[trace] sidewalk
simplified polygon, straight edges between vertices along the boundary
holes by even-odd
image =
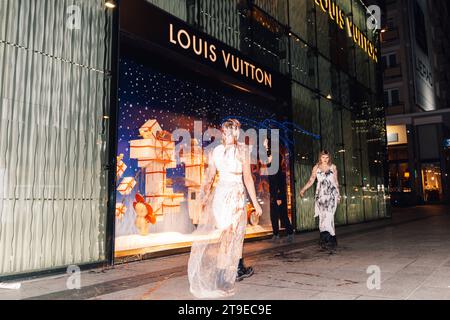
[[[232,299],[264,300],[269,299],[408,299],[450,299],[450,208],[443,206],[394,209],[393,219],[342,227],[337,230],[339,245],[338,254],[331,256],[317,249],[318,232],[297,235],[293,244],[273,244],[268,241],[249,242],[245,246],[246,263],[254,266],[256,275],[237,284],[237,293]],[[20,290],[0,290],[0,299],[73,299],[154,300],[193,299],[189,292],[189,287],[186,272],[188,254],[174,256],[121,265],[108,269],[98,269],[81,273],[82,290],[67,290],[66,282],[69,275],[57,276],[24,281]],[[366,283],[368,278],[367,269],[371,264],[381,268],[381,290],[368,290]]]

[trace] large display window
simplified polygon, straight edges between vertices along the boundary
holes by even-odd
[[[242,122],[242,130],[279,129],[288,124],[288,104],[275,99],[258,96],[238,85],[218,81],[196,73],[193,77],[190,69],[183,69],[180,64],[148,55],[143,56],[124,54],[120,63],[118,150],[116,221],[116,238],[115,245],[116,257],[150,253],[190,246],[194,238],[193,234],[202,217],[200,190],[208,161],[207,147],[211,141],[195,138],[200,126],[202,133],[212,128],[220,128],[220,124],[227,118],[235,118]],[[248,205],[248,218],[247,237],[260,237],[272,233],[270,213],[270,186],[264,163],[258,162],[251,166],[258,199],[263,209],[263,216],[257,221],[252,218],[252,207]],[[280,130],[280,172],[277,176],[285,186],[286,202],[292,221],[290,153],[290,138],[284,134],[290,130]],[[193,138],[189,152],[183,151],[173,133],[181,129],[187,130]],[[256,148],[260,142],[244,139],[250,148]]]
[[[433,163],[429,164],[422,164],[422,184],[424,201],[429,203],[434,202],[439,202],[442,198],[443,193],[442,184],[442,177],[440,165],[439,163]]]

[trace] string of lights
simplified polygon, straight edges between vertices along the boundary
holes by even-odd
[[[71,60],[60,57],[53,55],[47,53],[39,50],[32,49],[28,47],[7,41],[3,40],[0,40],[0,44],[2,44],[14,47],[23,50],[27,51],[33,54],[38,54],[60,62],[67,63],[74,66],[82,68],[102,74],[106,75],[107,77],[111,77],[111,72],[103,70],[98,69],[87,65],[78,63]]]

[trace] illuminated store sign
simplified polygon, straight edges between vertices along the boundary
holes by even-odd
[[[414,16],[414,22],[411,26],[411,32],[414,36],[415,40],[412,46],[412,52],[416,61],[414,83],[416,104],[421,107],[424,111],[431,111],[436,110],[437,106],[434,84],[431,58],[433,55],[432,48],[429,44],[430,23],[428,17],[428,6],[426,1],[422,0],[409,1],[409,10]]]
[[[169,26],[169,40],[170,44],[189,51],[193,52],[196,56],[201,57],[213,63],[220,63],[226,69],[257,82],[262,85],[272,88],[272,74],[256,66],[248,61],[233,54],[225,49],[218,49],[216,45],[210,43],[201,37],[190,32],[183,28],[178,29],[171,23]]]
[[[182,20],[170,15],[156,6],[142,0],[126,0],[121,6],[120,15],[121,43],[127,43],[130,49],[137,46],[145,50],[141,52],[149,52],[162,58],[174,68],[188,67],[188,69],[205,74],[213,78],[245,91],[258,92],[285,99],[291,96],[289,77],[284,75],[268,66],[255,60],[252,56],[244,53],[193,27]],[[136,48],[132,50],[141,50]]]
[[[378,49],[357,26],[353,23],[351,19],[345,15],[344,11],[332,0],[314,0],[317,7],[319,7],[324,13],[328,14],[330,19],[333,20],[342,31],[346,31],[349,37],[353,39],[354,43],[358,45],[375,63],[378,63]]]

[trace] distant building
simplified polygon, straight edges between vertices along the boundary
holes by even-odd
[[[389,177],[391,200],[393,205],[411,205],[423,203],[449,202],[449,177],[450,163],[449,159],[450,119],[450,64],[448,60],[450,53],[450,36],[449,5],[448,1],[412,0],[381,0],[383,14],[382,49],[382,62],[384,69],[384,103],[386,108],[387,120]]]

